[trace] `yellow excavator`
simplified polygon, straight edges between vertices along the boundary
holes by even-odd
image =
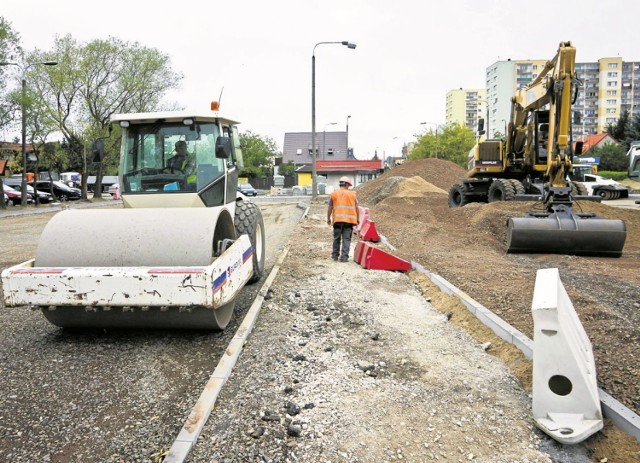
[[[626,238],[626,226],[622,220],[604,219],[592,213],[578,213],[573,211],[573,200],[596,200],[600,198],[588,196],[585,185],[567,180],[572,168],[571,158],[581,153],[582,143],[578,142],[574,153],[570,138],[571,108],[581,84],[575,74],[575,59],[576,51],[571,42],[561,42],[555,56],[547,63],[536,79],[527,86],[517,90],[512,99],[510,120],[505,139],[487,139],[476,144],[469,154],[467,178],[449,189],[449,207],[456,208],[472,202],[491,202],[505,200],[535,200],[541,207],[536,212],[535,208],[524,217],[509,219],[507,225],[507,252],[552,253],[620,257]]]

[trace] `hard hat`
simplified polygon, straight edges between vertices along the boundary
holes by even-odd
[[[351,186],[353,185],[352,182],[349,177],[345,176],[344,176],[339,179],[339,183],[345,183]]]

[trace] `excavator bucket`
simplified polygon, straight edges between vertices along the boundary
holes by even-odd
[[[624,221],[615,219],[604,219],[592,213],[573,213],[570,207],[560,207],[551,212],[545,213],[530,213],[524,217],[507,219],[507,253],[552,253],[591,256],[620,257],[626,238],[626,227]]]

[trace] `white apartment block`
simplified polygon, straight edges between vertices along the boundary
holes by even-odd
[[[577,139],[584,135],[595,134],[604,132],[608,124],[615,124],[623,111],[628,110],[631,115],[640,111],[640,62],[625,62],[619,57],[614,58],[601,58],[597,62],[585,63],[576,63],[576,76],[583,82],[573,107],[574,115],[572,128],[573,138]],[[499,61],[488,67],[486,71],[487,97],[489,104],[489,133],[493,134],[496,130],[503,133],[503,124],[510,119],[511,98],[517,89],[525,86],[534,80],[544,67],[546,60],[519,60],[515,61]]]

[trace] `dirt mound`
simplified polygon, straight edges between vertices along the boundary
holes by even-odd
[[[414,193],[420,192],[425,193],[425,186],[417,183],[416,176],[442,191],[447,192],[452,185],[461,181],[466,175],[466,171],[458,165],[449,161],[431,158],[406,162],[392,169],[376,179],[366,182],[357,188],[359,200],[372,204],[376,204],[389,196],[398,192],[397,188],[402,178],[412,179],[412,183],[406,186]]]
[[[376,184],[376,189],[364,188],[358,192],[359,201],[371,204],[376,204],[390,197],[421,197],[429,193],[447,194],[447,192],[428,182],[421,177],[417,176],[407,178],[400,176],[384,176],[375,180]]]

